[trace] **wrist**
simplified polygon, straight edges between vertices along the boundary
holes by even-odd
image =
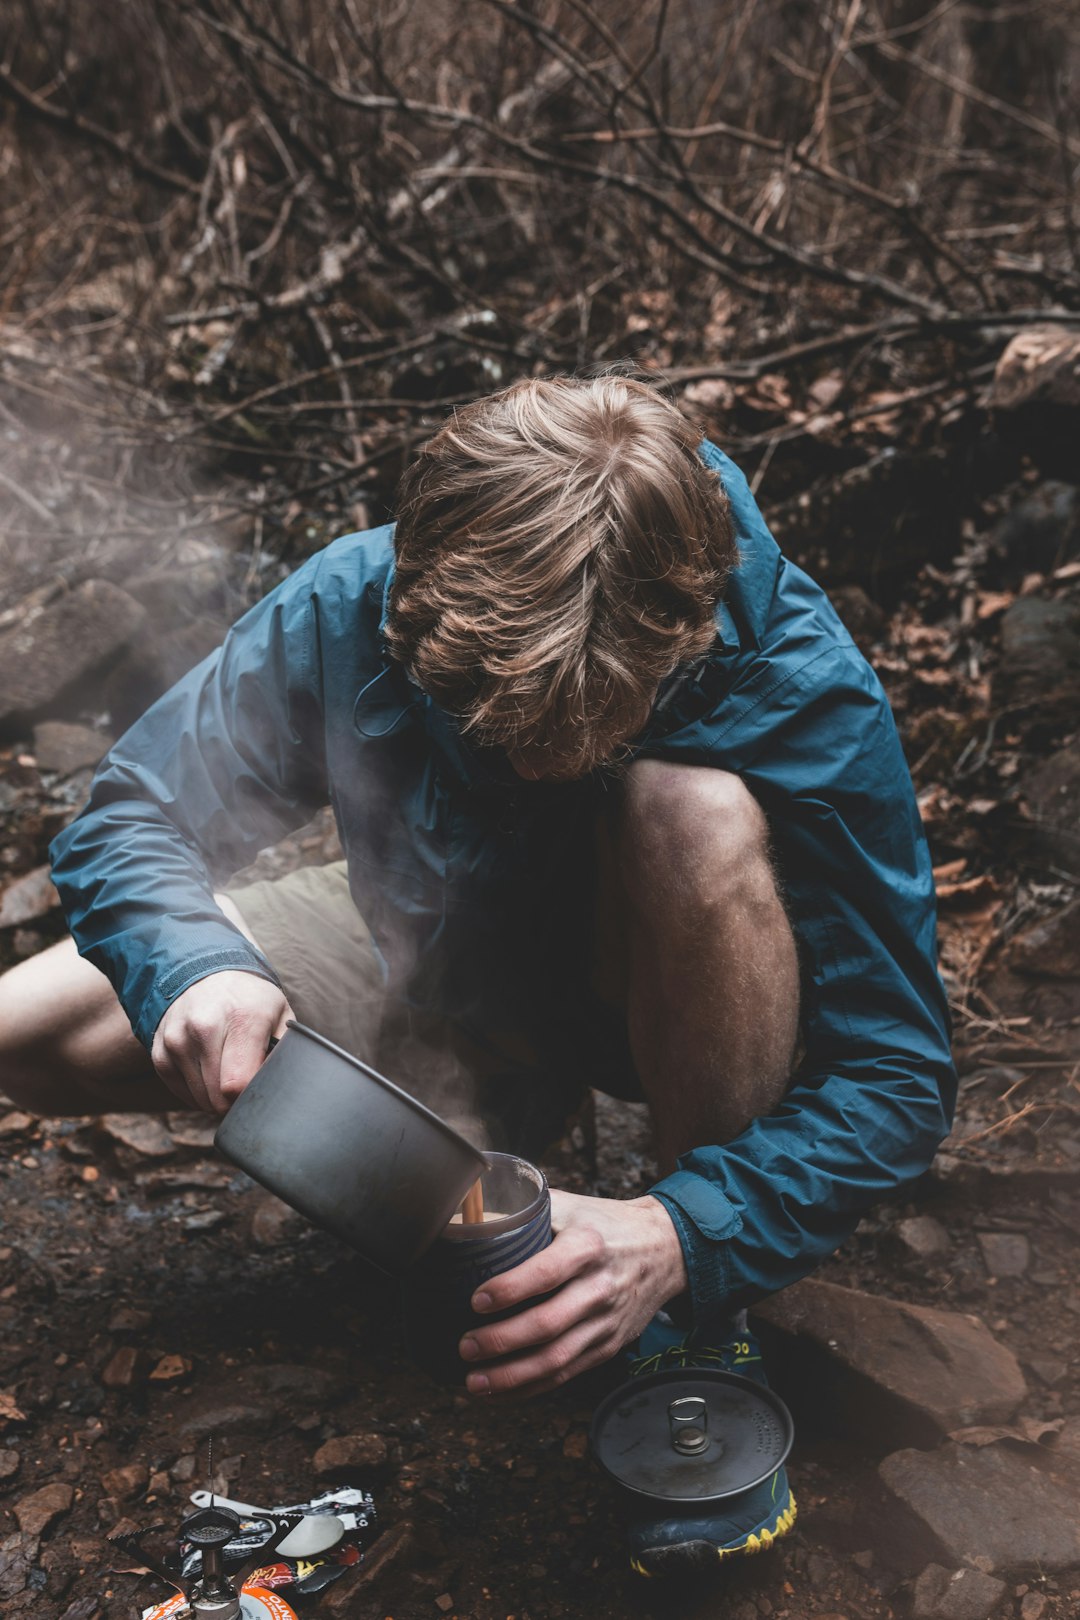
[[[664,1202],[651,1195],[646,1195],[635,1202],[643,1212],[648,1214],[652,1222],[653,1234],[650,1246],[654,1259],[654,1268],[665,1280],[668,1291],[666,1297],[673,1297],[686,1291],[690,1287],[685,1256],[681,1240],[673,1219]]]

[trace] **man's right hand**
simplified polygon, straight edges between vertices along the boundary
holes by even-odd
[[[166,1010],[155,1033],[151,1055],[157,1074],[181,1101],[214,1115],[223,1116],[263,1063],[272,1037],[281,1037],[293,1012],[281,988],[253,973],[228,970],[201,979],[184,991]]]

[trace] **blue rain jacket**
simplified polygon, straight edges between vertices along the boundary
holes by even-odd
[[[352,894],[381,947],[390,980],[400,984],[411,961],[410,995],[481,1029],[536,1019],[536,983],[555,986],[542,1011],[548,1027],[558,1026],[558,965],[568,992],[584,927],[577,924],[597,783],[522,784],[503,757],[465,743],[453,723],[387,658],[380,633],[392,565],[392,526],[342,538],[314,556],[235,624],[221,648],[181,680],[118,741],[97,772],[86,808],[52,844],[53,874],[80,951],[108,975],[139,1039],[149,1047],[164,1009],[193,982],[218,970],[241,969],[274,979],[273,969],[216,908],[211,890],[259,850],[330,802],[347,856]],[[637,753],[736,772],[765,809],[803,968],[805,1057],[783,1104],[726,1145],[698,1145],[653,1190],[670,1212],[685,1251],[697,1321],[782,1288],[811,1270],[852,1232],[863,1210],[921,1174],[948,1129],[955,1097],[945,998],[935,965],[935,912],[929,857],[903,755],[884,692],[819,588],[781,555],[737,466],[707,441],[699,452],[719,472],[732,504],[741,557],[719,609],[713,652],[661,695]]]

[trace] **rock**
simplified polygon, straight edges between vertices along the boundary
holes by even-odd
[[[376,1432],[343,1436],[331,1439],[321,1446],[314,1455],[313,1464],[317,1475],[327,1478],[355,1473],[359,1475],[384,1467],[388,1458],[388,1449],[385,1439]]]
[[[1039,1382],[1050,1390],[1057,1388],[1065,1382],[1069,1370],[1068,1363],[1062,1358],[1034,1353],[1029,1353],[1022,1360],[1022,1365],[1029,1368]]]
[[[6,887],[0,897],[0,929],[18,926],[44,916],[60,904],[58,895],[51,881],[50,866],[43,865],[18,878]]]
[[[180,1439],[189,1443],[197,1443],[216,1433],[258,1433],[272,1430],[278,1415],[270,1403],[243,1397],[235,1393],[217,1391],[194,1397],[183,1409],[176,1432]]]
[[[23,1134],[34,1126],[37,1122],[36,1116],[20,1111],[13,1111],[0,1116],[0,1139]]]
[[[1048,1601],[1046,1595],[1029,1590],[1022,1598],[1020,1612],[1021,1620],[1040,1620],[1044,1612]]]
[[[306,1226],[306,1222],[296,1211],[272,1194],[263,1194],[257,1199],[250,1218],[250,1230],[252,1239],[259,1247],[266,1248],[278,1247],[296,1237]]]
[[[1068,871],[1080,874],[1080,741],[1074,741],[1035,768],[1025,780],[1023,795],[1031,818],[1036,839],[1046,854]]]
[[[101,1374],[101,1382],[107,1388],[117,1390],[128,1389],[140,1378],[143,1370],[143,1357],[141,1352],[136,1346],[126,1345],[117,1349],[107,1363]]]
[[[939,1221],[930,1216],[922,1215],[900,1220],[894,1229],[893,1237],[899,1245],[906,1260],[921,1262],[939,1257],[947,1252],[950,1246],[949,1234]]]
[[[103,757],[112,740],[102,733],[83,725],[60,721],[43,721],[33,728],[33,751],[39,770],[67,776],[83,768],[95,766]]]
[[[247,1389],[289,1401],[302,1400],[306,1403],[327,1404],[341,1397],[348,1387],[345,1375],[313,1366],[271,1363],[251,1365],[238,1375],[239,1382]]]
[[[20,1530],[26,1535],[40,1537],[54,1524],[57,1519],[70,1510],[73,1500],[73,1487],[69,1484],[59,1480],[41,1487],[15,1504],[14,1511]]]
[[[987,1620],[991,1610],[1007,1589],[1004,1581],[971,1567],[952,1570],[931,1563],[916,1580],[913,1593],[912,1620]]]
[[[18,1452],[9,1448],[2,1448],[0,1452],[0,1480],[6,1480],[12,1478],[17,1473],[20,1466],[20,1456]]]
[[[137,1155],[149,1157],[164,1157],[174,1152],[174,1141],[159,1116],[151,1114],[110,1113],[100,1117],[100,1126],[112,1140],[128,1148]]]
[[[172,549],[168,564],[137,573],[126,581],[126,589],[145,607],[156,622],[163,626],[171,626],[181,617],[205,617],[209,612],[223,613],[227,607],[228,555],[225,548],[211,541],[186,536]]]
[[[128,1332],[137,1333],[143,1332],[150,1327],[154,1319],[152,1312],[146,1309],[124,1304],[116,1307],[110,1315],[107,1326],[110,1333]]]
[[[893,1301],[811,1278],[757,1305],[754,1315],[769,1324],[786,1343],[788,1365],[799,1364],[815,1401],[863,1440],[876,1444],[932,1444],[953,1429],[975,1424],[1009,1421],[1027,1391],[1016,1357],[995,1339],[978,1317]]]
[[[95,1620],[100,1611],[101,1605],[101,1598],[99,1594],[91,1592],[74,1600],[64,1611],[59,1620]]]
[[[48,602],[29,607],[16,626],[0,634],[0,734],[13,734],[26,719],[61,708],[68,697],[77,694],[84,704],[92,695],[94,683],[137,636],[146,622],[146,610],[125,591],[105,580],[89,580]]]
[[[1012,338],[1000,358],[988,394],[988,403],[994,410],[1009,411],[1032,406],[1054,406],[1073,411],[1080,406],[1080,334],[1049,325],[1032,327]]]
[[[15,1533],[0,1540],[0,1598],[12,1598],[25,1589],[38,1549],[38,1538],[34,1535]]]
[[[976,1447],[949,1442],[932,1452],[905,1450],[886,1457],[879,1467],[880,1477],[896,1502],[910,1516],[908,1546],[951,1567],[973,1563],[991,1572],[1032,1565],[1051,1572],[1080,1562],[1080,1473],[1066,1456],[1059,1461],[1052,1449],[997,1443]],[[883,1515],[882,1533],[903,1536],[903,1523],[894,1515]]]
[[[833,587],[829,592],[830,599],[846,629],[860,647],[866,647],[879,638],[885,628],[886,620],[884,612],[858,584]]]
[[[417,1557],[416,1533],[411,1521],[403,1520],[384,1531],[370,1548],[358,1570],[331,1588],[322,1600],[321,1611],[345,1620],[353,1620],[374,1589],[384,1587],[391,1578],[409,1569]]]
[[[996,525],[991,537],[992,547],[1012,563],[1017,581],[1034,572],[1046,574],[1068,561],[1080,543],[1080,490],[1071,484],[1047,480],[1019,501]]]
[[[442,1614],[449,1614],[454,1607],[454,1600],[451,1594],[445,1592],[434,1599],[435,1605]]]
[[[1019,1233],[997,1232],[979,1232],[976,1237],[989,1275],[999,1277],[1018,1277],[1024,1275],[1028,1269],[1031,1257],[1030,1243],[1026,1236]]]
[[[1010,945],[1008,959],[1011,968],[1026,976],[1056,978],[1074,981],[1080,977],[1080,899],[1014,937]]]
[[[141,1493],[146,1489],[148,1478],[148,1469],[145,1464],[136,1462],[107,1471],[101,1478],[101,1484],[107,1495],[122,1501]]]
[[[1002,657],[993,682],[993,704],[1002,709],[1032,709],[1040,724],[1050,724],[1056,719],[1069,720],[1080,701],[1080,611],[1075,603],[1067,600],[1051,600],[1032,595],[1019,597],[1004,613],[1001,623]]]
[[[194,1444],[213,1433],[256,1432],[280,1428],[313,1407],[323,1409],[342,1396],[348,1385],[344,1376],[315,1367],[271,1363],[247,1366],[219,1380],[215,1389],[196,1396],[177,1413],[180,1420],[176,1431],[179,1438]]]

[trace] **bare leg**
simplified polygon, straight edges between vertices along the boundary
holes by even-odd
[[[630,767],[614,845],[625,920],[625,991],[629,1034],[637,1071],[652,1109],[661,1169],[667,1174],[679,1154],[700,1145],[730,1141],[753,1119],[771,1111],[781,1100],[790,1078],[797,1036],[799,992],[796,951],[769,859],[765,816],[739,777],[713,769],[643,759]]]
[[[183,1106],[157,1077],[145,1049],[136,1039],[109,982],[99,970],[79,956],[73,941],[68,939],[12,968],[0,978],[0,1092],[15,1104],[34,1113],[72,1115],[110,1111],[161,1111]],[[219,894],[215,899],[230,920],[251,937],[231,899]]]

